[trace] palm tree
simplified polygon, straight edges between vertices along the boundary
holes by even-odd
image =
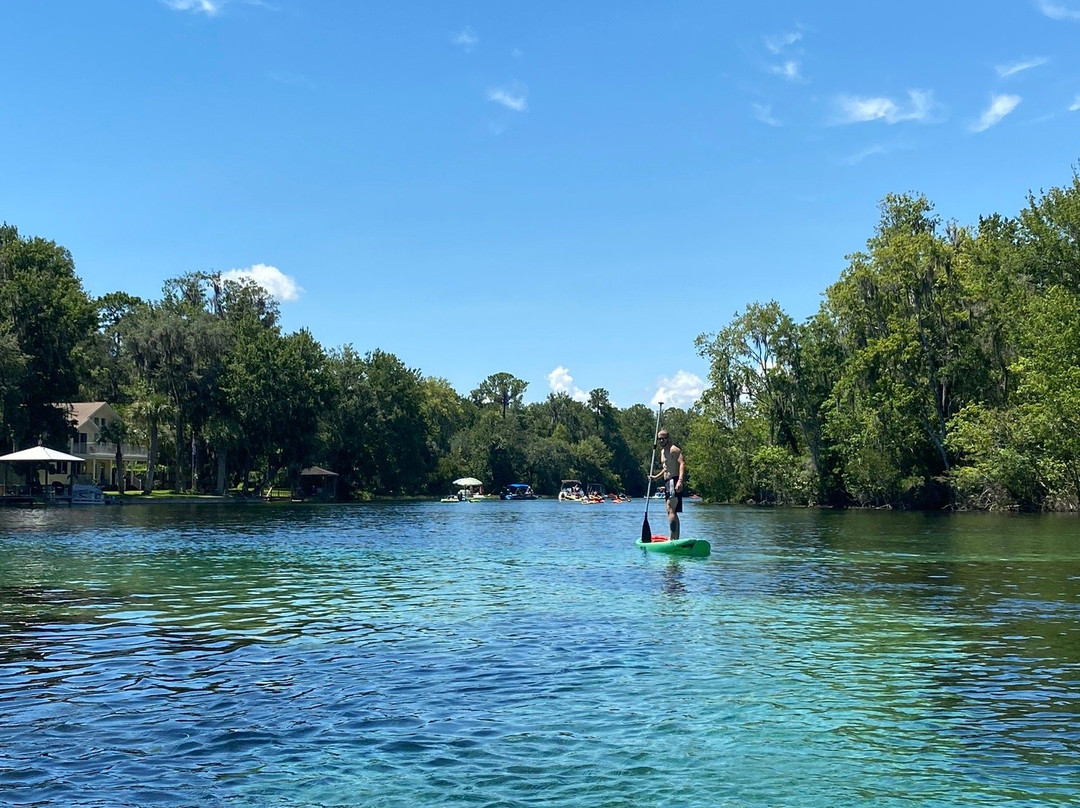
[[[152,493],[158,452],[160,427],[172,415],[172,407],[167,397],[162,393],[151,390],[147,387],[141,386],[128,409],[131,417],[145,432],[148,438],[148,449],[147,472],[143,480],[142,493],[147,494]]]
[[[129,439],[129,427],[123,420],[105,423],[101,428],[97,438],[97,444],[110,443],[115,443],[116,482],[119,494],[123,496],[126,486],[124,460],[122,446],[125,441]]]

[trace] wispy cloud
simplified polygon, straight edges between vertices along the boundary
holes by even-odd
[[[1052,0],[1036,0],[1036,5],[1042,13],[1046,16],[1056,20],[1080,21],[1080,10]]]
[[[780,64],[770,65],[769,72],[775,75],[778,75],[788,80],[796,81],[802,78],[801,73],[801,63],[797,60],[793,59],[789,59]]]
[[[466,52],[471,51],[480,41],[477,32],[470,26],[466,26],[463,30],[452,38],[452,42],[457,45],[462,47]]]
[[[843,162],[850,166],[856,165],[873,156],[886,154],[887,150],[885,146],[881,144],[875,144],[856,153],[846,158]]]
[[[924,123],[931,122],[936,105],[931,91],[909,90],[907,104],[900,103],[889,97],[865,97],[842,95],[837,99],[838,111],[836,122],[842,124],[882,121],[889,125],[909,121]]]
[[[769,73],[780,76],[789,81],[802,81],[801,62],[802,48],[792,48],[801,41],[803,36],[801,30],[777,35],[766,36],[763,39],[766,50],[774,57],[785,57],[779,62],[773,62],[767,68]]]
[[[754,103],[752,106],[754,117],[759,121],[773,127],[781,127],[782,123],[773,115],[771,105]]]
[[[158,0],[165,6],[175,11],[197,13],[212,17],[222,13],[226,6],[236,3],[272,10],[276,10],[274,5],[263,0]]]
[[[802,37],[801,30],[792,32],[764,37],[764,43],[769,52],[775,55],[783,53],[786,48],[801,41]]]
[[[496,87],[489,90],[487,94],[488,99],[516,112],[527,112],[527,90],[524,85],[515,82],[508,87]]]
[[[1037,57],[1009,64],[997,65],[995,69],[1000,78],[1005,78],[1030,69],[1046,64],[1049,60],[1044,57]]]
[[[998,123],[1006,116],[1015,110],[1021,101],[1021,96],[1003,94],[993,96],[990,104],[983,112],[979,119],[971,128],[973,132],[982,132],[992,127]]]
[[[278,268],[263,264],[256,264],[245,269],[232,269],[222,274],[222,278],[228,280],[250,279],[267,291],[277,300],[282,302],[298,300],[304,290],[293,278],[282,273]]]
[[[1074,99],[1073,103],[1069,106],[1069,111],[1080,111],[1080,93]]]
[[[548,381],[551,390],[556,393],[566,393],[574,400],[585,403],[589,401],[589,395],[574,384],[573,378],[566,367],[560,365],[548,374]]]
[[[701,397],[705,386],[703,380],[695,374],[680,369],[672,378],[663,377],[657,381],[657,390],[650,402],[655,405],[662,402],[669,407],[680,407],[691,406]]]
[[[884,156],[912,148],[911,144],[899,141],[874,144],[841,160],[842,165],[855,166],[870,158],[880,156]]]
[[[311,79],[301,74],[275,70],[271,70],[266,73],[267,78],[272,81],[279,84],[290,87],[299,87],[307,89],[313,89],[317,86]]]
[[[225,4],[226,0],[161,0],[162,3],[173,10],[207,14],[207,16],[213,16],[219,13]]]

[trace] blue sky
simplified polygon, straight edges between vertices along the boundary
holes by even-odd
[[[165,280],[193,270],[254,273],[278,295],[286,331],[307,327],[326,348],[382,349],[466,394],[491,373],[506,371],[530,383],[525,401],[543,400],[554,388],[577,394],[605,387],[615,404],[691,404],[709,370],[693,348],[696,335],[715,332],[749,303],[775,300],[798,321],[808,317],[877,224],[879,201],[889,192],[925,193],[942,217],[973,225],[983,213],[1017,214],[1030,192],[1068,183],[1080,155],[1080,0],[852,2],[368,2],[304,0],[8,0],[3,3],[5,92],[0,100],[0,220],[69,248],[89,294],[122,290],[156,300]]]

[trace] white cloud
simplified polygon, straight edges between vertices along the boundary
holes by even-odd
[[[472,50],[480,41],[477,32],[470,26],[465,26],[465,28],[452,39],[453,43],[462,47],[467,52]]]
[[[191,11],[197,13],[202,13],[212,16],[218,14],[225,3],[225,0],[161,0],[165,5],[174,10],[181,11]]]
[[[519,83],[515,82],[510,87],[498,87],[490,89],[487,94],[488,100],[498,103],[514,111],[519,112],[527,111],[527,89]]]
[[[874,156],[887,154],[889,150],[884,144],[877,144],[866,148],[848,157],[844,162],[848,165],[856,165],[868,158]]]
[[[1014,75],[1020,72],[1046,64],[1049,60],[1044,57],[1037,57],[1009,64],[1001,65],[994,67],[1000,78],[1005,78]]]
[[[972,132],[982,132],[994,126],[1015,109],[1021,101],[1021,97],[1017,95],[995,95],[992,99],[990,105],[982,114],[978,122],[972,126]]]
[[[767,49],[772,53],[776,55],[780,54],[788,47],[798,42],[802,39],[802,33],[797,31],[783,34],[764,37],[764,42]]]
[[[275,267],[263,264],[256,264],[246,269],[232,269],[222,274],[222,278],[228,280],[250,279],[267,291],[277,300],[282,302],[297,300],[304,291],[294,279],[286,275]]]
[[[783,125],[772,113],[772,109],[771,105],[758,104],[756,103],[751,105],[754,113],[754,117],[759,121],[773,127],[779,127]]]
[[[1036,5],[1043,14],[1053,19],[1062,20],[1080,21],[1080,10],[1075,9],[1058,2],[1053,2],[1053,0],[1036,0]]]
[[[585,403],[590,399],[588,393],[577,387],[573,382],[573,378],[566,367],[560,365],[548,374],[548,381],[551,390],[556,393],[566,393],[574,400]]]
[[[682,370],[678,370],[674,377],[659,379],[657,391],[650,402],[654,405],[662,402],[669,407],[684,407],[693,405],[701,396],[704,390],[704,381],[695,374]]]
[[[1069,111],[1080,111],[1080,94],[1078,94],[1069,108]]]
[[[768,68],[769,73],[780,76],[789,81],[802,81],[801,62],[799,58],[803,53],[802,48],[794,48],[792,53],[792,46],[796,44],[802,40],[802,34],[799,30],[793,32],[764,37],[764,44],[769,53],[775,57],[783,57],[783,61],[778,64],[770,64]]]
[[[800,71],[800,63],[798,60],[790,59],[779,65],[774,65],[769,68],[770,73],[781,76],[787,80],[796,81],[801,78]]]
[[[930,122],[935,105],[932,91],[908,90],[908,104],[903,105],[888,97],[862,97],[842,95],[837,100],[839,111],[837,122],[844,124],[877,121],[883,121],[889,125],[907,121],[923,123]]]

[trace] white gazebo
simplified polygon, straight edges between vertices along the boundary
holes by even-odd
[[[75,470],[74,463],[82,463],[85,459],[39,445],[38,446],[0,456],[0,462],[7,464],[25,464],[30,469],[27,473],[27,484],[20,486],[10,486],[7,482],[7,470],[0,481],[0,495],[7,499],[26,500],[32,502],[36,500],[57,500],[73,503],[77,501],[91,503],[105,502],[101,491],[92,486],[79,486],[79,488],[95,488],[96,495],[80,490],[76,497]],[[56,462],[66,462],[70,464],[69,482],[66,487],[59,483],[53,484],[65,490],[50,490],[38,480],[36,486],[30,480],[30,473]]]

